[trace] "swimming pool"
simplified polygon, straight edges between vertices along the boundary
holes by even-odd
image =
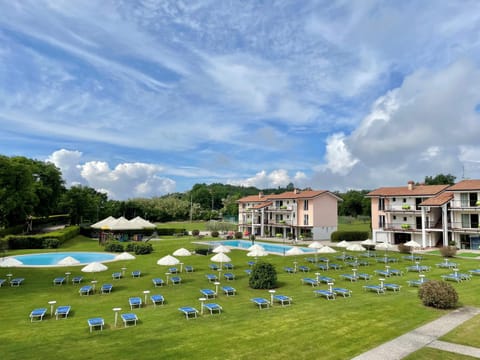
[[[294,246],[268,243],[256,241],[253,243],[261,246],[268,252],[274,254],[283,255]],[[225,240],[221,241],[209,242],[210,245],[217,245],[221,244],[225,246],[247,250],[248,248],[252,246],[252,241],[244,240]],[[305,253],[314,254],[316,250],[306,247],[298,247]]]
[[[50,253],[43,253],[23,255],[17,255],[12,257],[22,262],[22,266],[66,266],[57,263],[67,257],[71,257],[81,262],[75,265],[84,265],[93,262],[106,262],[115,260],[116,254],[107,253],[87,252],[54,252]]]

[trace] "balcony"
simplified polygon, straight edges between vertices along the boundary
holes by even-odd
[[[453,211],[455,209],[466,210],[471,210],[480,212],[480,200],[463,201],[457,200],[453,200],[451,201],[450,202],[450,207]]]
[[[416,225],[409,224],[407,223],[402,223],[399,222],[395,223],[387,223],[383,226],[384,230],[393,231],[397,231],[397,232],[401,231],[406,232],[417,232],[421,231],[421,228],[417,228]]]
[[[391,212],[408,213],[412,213],[419,212],[422,210],[414,205],[404,204],[401,205],[397,205],[385,206],[384,211],[387,212]]]
[[[472,232],[476,233],[480,233],[480,228],[478,223],[468,223],[456,222],[452,222],[450,223],[449,224],[449,229],[456,231]]]

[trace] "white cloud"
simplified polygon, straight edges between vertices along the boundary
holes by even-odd
[[[290,183],[292,183],[298,187],[302,187],[303,182],[307,179],[306,174],[300,171],[295,173],[293,177],[289,175],[287,170],[283,169],[277,169],[268,173],[264,170],[257,173],[252,177],[246,179],[234,180],[228,180],[227,183],[248,187],[249,186],[253,186],[261,189],[265,188],[269,188],[284,187]]]
[[[78,151],[73,151],[61,149],[49,156],[47,160],[59,167],[68,185],[82,184],[93,188],[98,191],[107,193],[110,198],[115,199],[125,199],[137,197],[148,197],[164,195],[175,191],[176,182],[169,178],[159,175],[164,172],[164,168],[160,165],[141,163],[121,163],[111,169],[108,163],[103,161],[90,161],[81,163],[82,153]]]
[[[327,140],[325,160],[326,158],[326,169],[330,170],[333,174],[346,175],[359,160],[353,157],[351,153],[345,143],[345,135],[340,133],[331,135]]]

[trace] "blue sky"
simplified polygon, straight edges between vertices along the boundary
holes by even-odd
[[[476,1],[222,1],[124,1],[0,0],[0,153],[9,156],[19,155],[54,162],[61,170],[68,185],[81,183],[106,192],[114,199],[156,196],[189,189],[196,183],[228,183],[262,188],[284,186],[292,181],[296,186],[340,191],[402,185],[444,172],[467,178],[480,178],[480,3]]]

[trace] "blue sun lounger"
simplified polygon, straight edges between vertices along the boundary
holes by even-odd
[[[284,267],[284,270],[288,273],[295,273],[295,272],[294,268],[290,267]]]
[[[115,280],[121,279],[122,277],[122,273],[120,272],[115,272],[112,274],[112,278]]]
[[[244,270],[247,275],[250,276],[252,271],[251,269],[246,269]]]
[[[171,274],[175,274],[179,273],[179,269],[176,267],[171,267],[168,269]]]
[[[136,314],[132,313],[124,313],[126,314],[121,314],[121,317],[124,323],[124,327],[130,326],[128,325],[131,324],[131,326],[136,326],[137,324],[138,318]]]
[[[284,295],[274,295],[273,297],[274,301],[276,301],[280,303],[283,306],[291,305],[292,301],[292,298],[288,296]]]
[[[72,283],[75,284],[80,284],[82,282],[83,278],[83,276],[76,276],[72,278]]]
[[[352,282],[353,282],[358,280],[358,276],[353,274],[341,274],[340,276],[346,280],[348,280]]]
[[[218,271],[218,265],[211,263],[209,266],[210,269],[216,271]]]
[[[15,278],[10,281],[10,285],[13,287],[18,287],[23,283],[24,279],[25,278]]]
[[[319,283],[316,279],[310,278],[304,278],[301,280],[303,284],[307,284],[312,286],[312,287],[320,285],[319,284]]]
[[[107,284],[103,284],[101,287],[101,293],[104,294],[111,293],[112,289],[113,289],[113,285],[108,283]]]
[[[256,297],[258,298],[252,298],[251,301],[258,306],[260,310],[265,308],[269,308],[270,304],[270,303],[267,299]]]
[[[141,308],[142,304],[142,299],[139,297],[130,297],[129,300],[129,304],[131,309],[136,308],[134,307]]]
[[[408,286],[414,287],[418,287],[422,285],[424,283],[428,281],[429,280],[425,278],[422,280],[423,279],[408,280],[407,282]]]
[[[253,261],[249,261],[247,262],[248,266],[253,267],[251,266],[255,265],[255,262]]]
[[[234,266],[232,263],[226,263],[224,264],[223,265],[224,269],[231,270],[235,267]]]
[[[352,291],[348,289],[344,288],[335,287],[331,290],[337,295],[342,295],[344,297],[351,297]]]
[[[303,266],[299,266],[298,269],[299,271],[304,272],[309,272],[310,270],[311,269],[307,266],[301,265]]]
[[[63,277],[58,277],[53,280],[53,284],[54,286],[59,285],[59,286],[63,285],[64,281],[65,283],[65,278]]]
[[[407,272],[423,272],[430,271],[431,267],[430,266],[422,265],[411,265],[413,266],[409,266],[406,268]]]
[[[90,285],[85,285],[80,288],[79,291],[80,296],[87,296],[93,293],[93,287]]]
[[[3,286],[4,283],[6,283],[6,279],[0,279],[0,287]]]
[[[202,305],[211,312],[209,313],[212,314],[216,313],[220,314],[223,309],[219,304],[213,303],[209,303]]]
[[[218,277],[214,274],[207,274],[205,275],[209,282],[214,282],[218,280]]]
[[[224,277],[227,281],[235,280],[235,275],[232,273],[226,273],[225,272]]]
[[[323,290],[319,289],[320,290],[314,290],[314,294],[317,296],[325,297],[328,300],[335,299],[336,296],[334,292],[332,291],[327,290]]]
[[[336,281],[333,278],[325,276],[319,276],[318,279],[319,282],[324,283],[330,283]]]
[[[216,294],[214,290],[208,289],[201,289],[200,291],[207,299],[216,297],[217,294]]]
[[[329,266],[328,263],[320,263],[322,264],[317,264],[317,268],[324,271],[329,270]]]
[[[175,276],[170,279],[173,285],[177,285],[181,283],[182,280],[181,277],[177,276]]]
[[[55,310],[55,314],[57,321],[59,318],[60,317],[67,318],[71,309],[71,306],[67,305],[68,306],[61,306],[57,307],[56,312]]]
[[[232,296],[236,295],[236,289],[230,286],[223,286],[222,289],[225,295],[230,296]]]
[[[365,273],[358,273],[357,275],[359,279],[366,280],[370,280],[371,276],[369,274]]]
[[[469,273],[473,275],[480,275],[480,269],[476,269],[472,270],[469,270]]]
[[[38,321],[42,321],[45,314],[46,314],[47,310],[46,308],[37,308],[32,311],[29,316],[31,320],[31,322]]]
[[[365,291],[369,291],[376,292],[378,294],[384,294],[385,292],[385,288],[379,285],[365,285],[363,287]]]
[[[158,305],[164,305],[164,302],[165,300],[163,296],[159,294],[154,294],[156,295],[151,295],[150,298],[155,308]]]
[[[397,284],[391,283],[385,283],[384,286],[385,289],[394,291],[395,292],[399,292],[401,288],[401,286]]]
[[[136,271],[132,271],[131,276],[132,274],[132,277],[136,278],[141,277],[141,271],[139,270],[134,270]]]
[[[185,272],[194,272],[194,267],[190,265],[186,265],[185,268]]]
[[[97,318],[91,318],[87,320],[90,329],[90,333],[91,333],[93,329],[98,328],[101,330],[103,330],[104,323],[104,319],[99,317]]]
[[[197,318],[198,312],[198,310],[193,307],[181,307],[177,309],[182,312],[185,316],[187,320],[191,318]]]
[[[165,285],[165,283],[163,279],[159,278],[153,278],[152,281],[155,287],[160,287]]]

